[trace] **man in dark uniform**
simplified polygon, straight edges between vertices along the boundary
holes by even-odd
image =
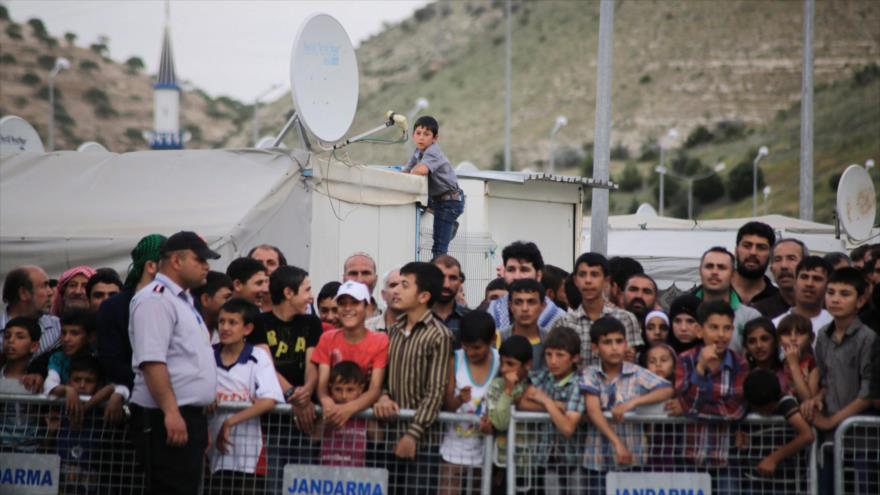
[[[208,427],[204,409],[214,401],[216,390],[216,369],[208,331],[187,290],[204,285],[209,270],[208,259],[218,259],[220,255],[209,249],[205,241],[192,232],[177,232],[162,245],[158,273],[154,281],[142,288],[132,299],[129,332],[132,348],[132,363],[135,374],[132,396],[132,431],[136,450],[147,474],[147,494],[197,494],[203,469],[202,464],[208,440]]]

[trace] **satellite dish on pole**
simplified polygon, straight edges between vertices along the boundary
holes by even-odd
[[[837,214],[842,227],[849,237],[857,241],[862,241],[869,238],[875,221],[877,201],[876,192],[867,169],[858,165],[850,165],[844,172],[840,179],[837,191],[836,204]]]
[[[643,203],[637,208],[636,215],[644,216],[649,217],[656,217],[658,216],[657,212],[653,206],[648,203]]]
[[[91,153],[100,152],[108,152],[109,150],[101,144],[97,142],[92,141],[88,141],[81,144],[77,149],[78,152],[93,152]]]
[[[42,140],[34,128],[25,120],[16,116],[11,115],[0,118],[0,154],[10,154],[24,151],[33,152],[44,153],[45,149]]]
[[[299,29],[294,41],[291,57],[290,74],[291,91],[294,107],[301,122],[317,139],[328,143],[336,143],[344,137],[353,122],[358,102],[358,70],[356,57],[350,38],[338,20],[327,14],[314,14],[305,20]]]

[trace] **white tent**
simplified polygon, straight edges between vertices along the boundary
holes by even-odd
[[[845,250],[844,241],[835,238],[834,226],[801,220],[780,215],[769,215],[751,218],[712,220],[691,220],[635,214],[609,217],[608,244],[608,254],[615,256],[629,256],[639,261],[648,273],[654,277],[662,289],[674,285],[683,290],[699,283],[698,267],[700,258],[707,249],[714,246],[724,246],[732,251],[735,245],[737,230],[748,221],[755,220],[767,223],[775,230],[778,238],[796,238],[804,242],[813,254],[821,254]],[[582,246],[589,246],[591,218],[585,217]]]
[[[223,150],[150,151],[126,153],[21,153],[3,156],[0,162],[0,275],[21,264],[39,264],[53,277],[75,265],[109,266],[124,274],[130,261],[130,251],[142,236],[152,233],[170,234],[180,230],[196,230],[222,257],[211,268],[223,271],[228,263],[259,243],[278,245],[291,263],[308,268],[315,280],[335,280],[340,277],[344,258],[352,253],[340,251],[340,246],[355,246],[374,255],[381,270],[413,259],[417,244],[414,202],[426,202],[426,182],[420,177],[311,158],[309,154],[294,150]]]

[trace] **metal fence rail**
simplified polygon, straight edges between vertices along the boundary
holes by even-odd
[[[784,418],[751,416],[737,425],[724,423],[699,423],[680,417],[654,416],[627,416],[621,424],[611,424],[631,455],[630,465],[618,465],[614,448],[595,427],[581,425],[571,438],[565,438],[554,429],[546,413],[514,412],[507,434],[507,459],[514,459],[513,463],[507,463],[507,494],[536,491],[544,493],[605,493],[607,472],[707,473],[711,476],[712,493],[717,495],[760,494],[794,494],[817,493],[816,443],[792,457],[778,464],[772,476],[762,476],[754,469],[766,456],[792,439],[795,434]],[[717,445],[716,449],[706,449],[705,445]]]
[[[392,452],[415,412],[404,409],[398,419],[387,422],[376,421],[369,410],[361,414],[343,430],[304,432],[295,426],[289,405],[278,405],[273,411],[250,425],[240,424],[230,430],[227,457],[220,458],[216,440],[208,450],[204,473],[192,473],[202,479],[202,493],[287,493],[299,475],[315,466],[334,466],[350,475],[357,468],[387,470],[388,493],[446,494],[533,493],[605,493],[606,473],[708,473],[714,494],[818,494],[817,442],[777,466],[773,476],[760,477],[754,467],[767,455],[790,440],[794,433],[783,418],[750,417],[737,426],[726,424],[703,425],[686,419],[661,416],[633,416],[614,426],[634,459],[630,466],[618,466],[612,448],[588,422],[579,427],[572,438],[566,439],[555,430],[546,413],[512,412],[509,430],[494,437],[478,433],[479,417],[441,412],[436,425],[420,440],[415,461],[399,461]],[[59,459],[59,494],[142,494],[146,478],[132,447],[128,424],[106,426],[101,408],[86,412],[78,422],[65,415],[63,400],[38,396],[0,396],[0,454],[42,454]],[[835,492],[839,494],[880,494],[880,418],[863,416],[848,419],[836,430],[834,449]],[[247,405],[223,403],[211,416],[213,439],[225,419]],[[709,439],[719,442],[716,450],[699,450]],[[292,467],[285,477],[284,466]]]
[[[838,495],[851,494],[858,494],[873,495],[880,494],[880,417],[859,416],[846,419],[839,425],[834,435],[834,493]]]

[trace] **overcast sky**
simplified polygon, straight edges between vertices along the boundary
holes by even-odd
[[[331,14],[342,23],[355,45],[381,31],[384,23],[395,23],[408,17],[418,8],[426,4],[427,0],[341,1],[257,1],[173,0],[170,7],[173,52],[178,79],[190,81],[213,96],[228,95],[248,103],[275,83],[289,87],[289,57],[294,35],[302,20],[312,13],[321,12]],[[34,17],[40,18],[52,35],[60,38],[68,31],[78,34],[77,45],[88,46],[101,35],[108,36],[111,57],[119,62],[136,55],[144,60],[150,73],[155,73],[158,66],[164,20],[165,1],[157,0],[84,1],[80,0],[4,0],[11,17],[19,23]],[[282,93],[280,89],[268,97],[273,98]]]

